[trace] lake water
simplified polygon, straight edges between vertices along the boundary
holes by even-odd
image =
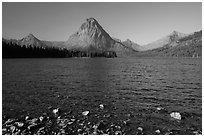
[[[158,58],[66,58],[62,59],[3,59],[2,62],[2,113],[3,117],[7,117],[11,118],[20,117],[28,115],[33,116],[39,116],[46,111],[49,106],[61,108],[62,112],[70,113],[73,115],[78,115],[87,110],[92,114],[96,114],[103,113],[98,110],[100,104],[105,105],[104,110],[115,117],[109,120],[116,121],[125,121],[131,113],[131,124],[125,129],[127,134],[134,134],[136,130],[139,126],[148,128],[147,134],[158,128],[162,130],[170,129],[185,132],[188,130],[198,130],[202,131],[202,60],[191,58],[168,58],[164,59]],[[172,112],[179,112],[183,119],[179,122],[170,119],[169,114]],[[157,111],[158,106],[166,110],[163,114]]]

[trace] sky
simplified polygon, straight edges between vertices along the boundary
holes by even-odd
[[[5,38],[9,38],[20,39],[31,33],[41,40],[58,41],[64,41],[68,40],[69,36],[77,31],[86,18],[94,17],[104,29],[112,37],[120,39],[124,42],[127,38],[141,45],[146,44],[161,38],[169,34],[175,30],[186,34],[201,30],[202,28],[202,3],[200,2],[195,3],[191,2],[187,3],[182,2],[180,3],[176,2],[172,3],[160,3],[156,2],[152,3],[147,2],[143,3],[135,2],[100,3],[99,2],[91,3],[90,2],[84,3],[80,2],[76,3],[67,2],[61,3],[25,3],[10,3],[3,2],[2,7],[2,36]]]

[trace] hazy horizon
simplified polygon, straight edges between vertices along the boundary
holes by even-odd
[[[129,39],[141,45],[149,43],[169,34],[175,30],[187,34],[197,31],[202,30],[202,3],[200,2],[179,3],[175,2],[171,3],[141,3],[137,2],[131,3],[123,3],[119,2],[115,3],[103,3],[99,2],[95,3],[89,2],[85,3],[81,2],[77,3],[73,3],[69,2],[65,3],[33,3],[35,2],[27,3],[20,3],[11,2],[9,3],[3,2],[2,7],[2,37],[9,38],[20,39],[31,33],[41,40],[58,41],[66,41],[69,37],[71,35],[77,31],[86,18],[94,17],[104,29],[111,37],[121,39],[122,41]]]

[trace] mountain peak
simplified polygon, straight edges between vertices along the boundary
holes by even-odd
[[[30,33],[22,39],[22,40],[26,41],[24,40],[28,41],[33,40],[31,41],[35,40],[39,40],[31,33]]]
[[[125,40],[128,42],[133,42],[128,38]]]
[[[91,22],[96,21],[96,19],[92,17],[86,19],[87,22]]]
[[[176,34],[181,33],[175,30],[171,33],[174,34]]]
[[[101,25],[92,17],[91,18],[87,18],[83,24],[80,27],[78,31],[69,37],[68,41],[66,41],[65,45],[68,45],[68,47],[81,47],[85,48],[92,47],[94,46],[95,48],[106,49],[110,48],[110,47],[114,42],[107,32],[103,29]]]
[[[81,26],[78,32],[85,30],[94,30],[94,31],[98,30],[102,30],[103,29],[100,25],[95,18],[91,17],[92,18],[87,18],[83,24]]]
[[[29,33],[28,35],[20,40],[19,41],[20,45],[24,45],[28,46],[32,45],[33,46],[40,47],[44,46],[40,40],[35,37],[32,33]]]
[[[169,35],[172,35],[182,37],[186,35],[186,34],[179,32],[175,30]]]
[[[30,33],[26,36],[29,37],[34,37],[35,39],[35,36],[31,33]]]
[[[174,30],[169,36],[171,42],[172,41],[173,41],[182,37],[186,36],[186,34],[182,33],[179,32]]]

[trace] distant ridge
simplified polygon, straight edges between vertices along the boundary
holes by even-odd
[[[32,34],[30,33],[25,37],[23,38],[18,41],[18,44],[22,46],[25,45],[27,48],[27,46],[36,47],[46,47],[46,45]]]
[[[164,45],[169,44],[175,42],[179,39],[183,37],[187,36],[187,34],[181,33],[177,31],[173,31],[173,32],[166,36],[160,39],[150,43],[146,45],[141,46],[143,47],[143,50],[149,50],[158,48],[164,46]]]
[[[176,35],[176,39],[172,38],[173,41],[166,44],[161,47],[153,49],[140,52],[136,53],[135,56],[140,57],[189,57],[198,58],[202,57],[202,29],[201,31],[195,32],[189,35],[187,35],[183,37],[179,38]]]
[[[122,43],[127,46],[134,49],[134,50],[138,51],[142,51],[143,49],[143,47],[136,43],[135,43],[129,39],[125,39],[127,40],[122,42]]]

